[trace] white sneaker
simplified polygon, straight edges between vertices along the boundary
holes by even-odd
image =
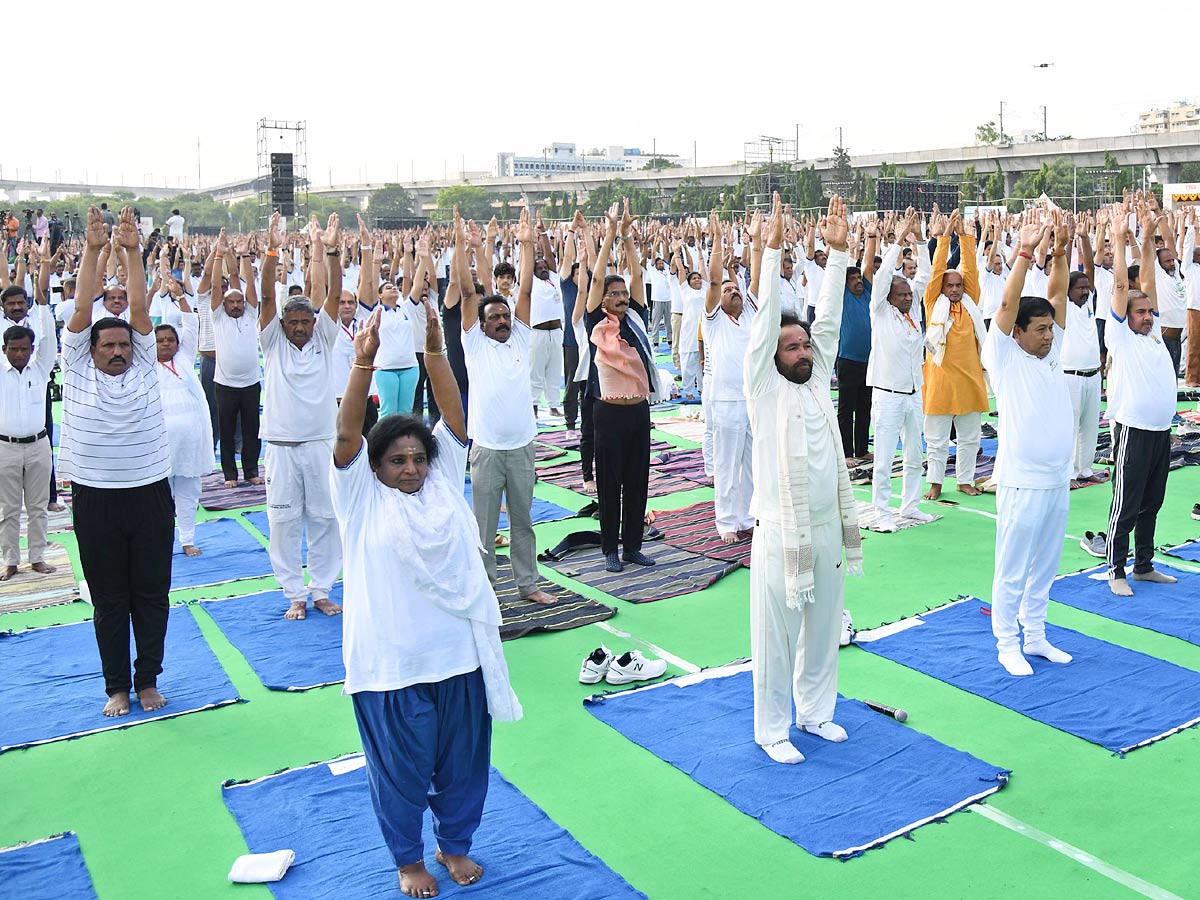
[[[1107,548],[1106,537],[1104,533],[1094,533],[1090,531],[1085,531],[1084,537],[1080,539],[1079,543],[1081,548],[1088,554],[1101,559],[1105,559],[1107,555]]]
[[[606,647],[602,645],[584,659],[580,669],[579,678],[580,683],[589,684],[595,684],[604,679],[609,670],[615,655]]]
[[[611,661],[605,679],[610,684],[618,685],[638,681],[650,680],[659,677],[666,671],[667,663],[663,660],[646,660],[638,650],[632,650]]]
[[[848,736],[844,728],[831,721],[826,721],[813,726],[807,725],[801,726],[802,730],[807,733],[818,736],[828,741],[837,743],[846,741]]]
[[[850,644],[853,638],[854,632],[852,617],[849,611],[844,609],[842,615],[842,625],[839,640],[839,646],[846,646]]]

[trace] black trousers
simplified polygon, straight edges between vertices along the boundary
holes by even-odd
[[[1164,500],[1170,461],[1170,431],[1147,431],[1114,423],[1112,427],[1112,445],[1115,462],[1113,473],[1113,496],[1107,538],[1109,577],[1125,578],[1125,563],[1128,556],[1130,532],[1135,535],[1134,573],[1143,574],[1153,570],[1154,536],[1157,514]]]
[[[440,419],[440,412],[435,399],[432,388],[429,383],[423,352],[416,353],[419,370],[418,380],[415,391],[412,415],[423,419],[425,406],[427,400],[429,411],[429,423],[432,428]]]
[[[217,404],[215,396],[215,357],[200,355],[200,379],[208,404],[214,438],[219,438],[219,426],[217,414]]]
[[[137,652],[132,683],[135,692],[155,685],[162,666],[169,608],[174,524],[174,503],[167,479],[136,488],[104,489],[72,484],[74,526],[83,572],[89,588],[94,609],[94,624],[107,695],[131,690],[129,633],[131,622]]]
[[[236,436],[240,423],[242,467],[246,480],[259,476],[258,463],[261,445],[259,435],[261,383],[257,383],[243,388],[233,388],[215,382],[214,389],[218,411],[220,454],[223,476],[226,481],[237,481]]]
[[[595,435],[593,400],[587,393],[587,381],[575,383],[579,389],[581,400],[580,439],[581,469],[585,481],[594,481]]]
[[[838,422],[845,453],[849,456],[862,457],[868,452],[871,411],[871,389],[866,383],[867,363],[838,357],[835,364],[838,383]]]
[[[602,540],[602,550],[605,554],[617,551],[618,539],[626,552],[639,551],[642,545],[648,486],[650,434],[649,404],[644,401],[635,405],[617,405],[594,399],[592,403],[595,433],[595,467]]]
[[[574,429],[579,419],[580,399],[586,387],[586,382],[580,382],[572,381],[579,364],[579,348],[575,346],[563,346],[563,352],[565,383],[564,409],[567,429]]]
[[[54,422],[53,424],[51,384],[53,380],[52,374],[51,379],[47,384],[46,395],[46,418],[45,427],[50,438],[52,441]],[[53,504],[57,503],[58,495],[55,460],[52,452],[51,457],[51,467],[50,484],[49,503]]]

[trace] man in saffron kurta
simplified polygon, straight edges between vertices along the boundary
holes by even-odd
[[[928,352],[923,370],[924,380],[923,406],[925,417],[929,489],[925,496],[927,500],[938,500],[945,475],[951,426],[957,433],[956,474],[958,490],[971,495],[981,493],[974,485],[975,464],[980,444],[981,414],[989,410],[980,352],[985,333],[977,302],[980,295],[973,228],[964,229],[957,209],[948,221],[943,217],[937,218],[930,226],[938,241],[932,264],[932,276],[924,296]],[[961,250],[962,272],[947,269],[952,231],[958,233]]]

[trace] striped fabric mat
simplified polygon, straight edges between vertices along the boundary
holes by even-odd
[[[615,609],[581,596],[567,588],[544,579],[539,579],[538,588],[558,598],[556,605],[546,606],[520,598],[507,556],[498,554],[498,580],[494,587],[500,605],[502,616],[500,635],[502,640],[512,640],[537,632],[564,631],[612,618],[616,613]]]
[[[702,590],[741,566],[740,562],[714,559],[664,544],[646,544],[642,550],[657,563],[650,568],[627,563],[622,573],[605,572],[605,559],[600,549],[581,549],[558,561],[543,562],[561,574],[631,603],[645,603]]]
[[[202,479],[201,506],[210,511],[223,511],[264,504],[266,503],[266,485],[254,485],[240,479],[235,488],[225,488],[222,473],[218,471],[209,474]],[[265,476],[265,468],[260,470]]]
[[[661,472],[681,476],[702,485],[709,485],[708,477],[705,473],[702,449],[692,449],[678,450],[668,451],[661,455],[663,459],[659,462],[651,462],[652,467]]]
[[[53,574],[45,575],[30,571],[23,561],[20,570],[10,580],[0,583],[0,613],[14,612],[70,603],[78,599],[77,584],[66,548],[51,540],[46,547],[45,562],[57,568]]]
[[[539,443],[535,447],[535,462],[539,463],[555,459],[566,455],[567,450],[563,448],[548,445],[544,446]]]
[[[703,442],[705,429],[705,421],[681,417],[666,417],[652,421],[653,428],[699,444]]]
[[[716,531],[714,501],[705,501],[679,509],[656,513],[654,524],[662,533],[664,542],[670,546],[696,553],[709,558],[737,563],[748,568],[751,561],[752,532],[740,532],[738,540],[731,544],[723,543]]]
[[[62,511],[48,511],[47,533],[55,533],[73,531],[73,517],[68,502],[70,491],[61,492],[60,501],[65,507]],[[23,509],[21,515],[20,536],[24,539],[27,535],[27,517]]]
[[[857,501],[858,525],[860,529],[878,531],[878,512],[872,503],[861,501]],[[897,530],[903,530],[925,524],[931,524],[901,516],[898,511],[893,511],[893,517]],[[935,521],[943,517],[940,515],[935,515]]]
[[[556,485],[571,490],[582,492],[582,474],[578,461],[573,461],[539,467],[537,473],[539,481]],[[648,496],[652,498],[664,496],[677,492],[696,489],[699,485],[694,481],[683,476],[664,472],[651,468],[649,473]]]

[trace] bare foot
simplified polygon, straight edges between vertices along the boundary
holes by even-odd
[[[289,608],[284,617],[288,620],[302,620],[306,618],[307,602],[300,599],[300,601],[292,601]]]
[[[582,484],[582,488],[585,493],[591,494],[595,494],[597,490],[595,480],[585,481]]]
[[[234,488],[238,485],[236,480],[225,480],[223,485],[227,488]]]
[[[18,566],[14,565],[9,565],[0,570],[0,582],[7,581],[17,574],[18,570]]]
[[[958,484],[957,490],[970,496],[977,496],[983,493],[982,491],[973,484]]]
[[[313,607],[328,616],[338,615],[343,611],[341,606],[333,602],[328,598],[314,599]]]
[[[103,710],[103,715],[110,717],[118,717],[127,715],[130,711],[130,698],[128,692],[119,692],[110,696]]]
[[[50,512],[61,512],[66,510],[65,506],[56,502],[48,503],[47,510]]]
[[[706,479],[706,484],[711,487],[715,485],[715,480],[713,476],[708,476]]]
[[[733,544],[737,539],[737,534],[733,532],[720,532],[720,538],[723,544]]]
[[[56,571],[56,567],[46,563],[43,560],[38,562],[32,563],[30,567],[32,571],[46,575],[54,573]]]
[[[541,590],[538,590],[521,598],[524,600],[534,602],[538,604],[549,606],[557,603],[557,598]]]
[[[201,555],[202,553],[201,549],[193,545],[189,544],[183,546],[183,550],[186,556],[193,557]]]
[[[163,708],[167,703],[167,699],[158,691],[156,687],[149,687],[141,690],[137,692],[138,699],[144,711],[148,712]]]
[[[501,534],[497,534],[495,540],[495,547],[506,547],[510,545],[510,541],[509,538]]]
[[[258,476],[250,478],[246,480],[251,484],[260,486],[264,484],[264,479]]]
[[[447,868],[453,880],[458,884],[464,886],[476,883],[482,877],[483,869],[466,855],[458,855],[444,854],[439,848],[435,855],[436,860]]]
[[[853,457],[846,457],[845,462],[848,469],[855,469],[858,465],[858,460]]]
[[[930,501],[934,501],[939,499],[941,493],[942,485],[940,484],[931,484],[928,491],[924,495],[923,499]]]
[[[403,894],[410,897],[421,898],[436,897],[438,893],[437,882],[428,872],[423,861],[399,867],[400,888]]]

